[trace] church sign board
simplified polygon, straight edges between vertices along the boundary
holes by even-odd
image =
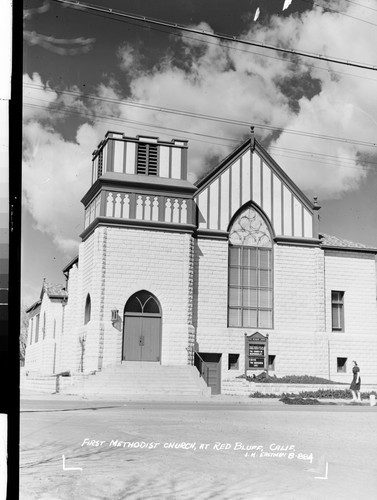
[[[258,332],[248,336],[245,333],[245,375],[247,375],[247,372],[251,370],[264,370],[268,371],[268,335],[264,336]]]

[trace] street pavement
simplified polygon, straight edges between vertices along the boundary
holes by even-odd
[[[274,400],[221,396],[208,399],[167,397],[153,401],[145,399],[89,399],[57,395],[42,395],[27,393],[21,397],[21,447],[20,500],[125,499],[168,499],[172,500],[231,499],[317,499],[377,499],[376,436],[377,407],[370,407],[367,402],[361,406],[352,406],[344,402],[334,405],[308,406],[290,406]]]

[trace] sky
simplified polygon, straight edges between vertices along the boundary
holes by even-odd
[[[377,248],[377,71],[288,54],[133,21],[112,15],[67,7],[53,0],[24,0],[23,99],[24,103],[22,188],[23,192],[22,247],[22,304],[29,306],[38,299],[43,279],[55,283],[64,283],[62,269],[77,255],[84,219],[84,208],[80,201],[90,186],[91,154],[109,129],[131,136],[146,134],[165,140],[184,138],[189,141],[189,178],[192,182],[226,156],[250,133],[248,124],[255,125],[255,135],[278,163],[311,200],[316,195],[321,206],[320,231]],[[377,67],[377,0],[314,0],[205,0],[187,0],[180,2],[168,0],[96,0],[95,4],[121,11],[243,39]],[[161,110],[178,110],[192,113],[187,116]],[[191,114],[200,114],[213,119],[197,118]],[[145,105],[157,107],[160,111],[148,109]],[[243,126],[230,122],[241,121]]]

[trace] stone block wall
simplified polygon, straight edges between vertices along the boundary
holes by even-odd
[[[90,292],[92,303],[92,320],[86,325],[85,372],[120,363],[122,354],[122,324],[113,326],[111,319],[111,310],[117,309],[122,323],[125,303],[136,292],[144,289],[155,295],[161,306],[162,314],[162,364],[188,364],[188,348],[192,340],[192,324],[193,248],[191,235],[186,233],[155,230],[148,230],[118,227],[99,227],[84,243],[81,259],[86,264],[80,265],[83,286],[82,299]],[[86,307],[83,299],[80,308]],[[93,248],[93,257],[88,256]]]
[[[326,306],[326,331],[331,332],[332,328],[331,311],[331,291],[344,291],[344,315],[345,333],[358,336],[362,334],[372,334],[377,340],[377,315],[375,254],[370,254],[357,252],[326,250],[325,255]]]
[[[194,323],[197,329],[198,350],[203,353],[217,353],[222,355],[221,365],[222,379],[236,377],[245,371],[245,334],[250,335],[256,331],[269,336],[269,355],[275,355],[275,372],[276,376],[293,375],[314,375],[341,382],[349,382],[352,378],[352,359],[356,359],[361,367],[365,383],[377,382],[377,371],[375,367],[377,352],[376,284],[374,255],[344,252],[324,252],[321,248],[287,245],[274,245],[274,329],[227,328],[228,244],[225,240],[197,239],[195,254],[194,307]],[[331,332],[328,327],[331,316],[331,290],[345,290],[345,332]],[[238,369],[228,369],[228,354],[239,354]],[[346,372],[339,371],[338,358],[346,358]]]
[[[33,342],[30,346],[30,332],[28,338],[28,344],[26,347],[25,366],[25,370],[38,372],[44,374],[51,374],[57,371],[59,368],[58,356],[59,356],[58,350],[59,340],[61,335],[63,318],[63,305],[61,299],[50,299],[46,293],[43,296],[39,314],[40,316],[38,341],[35,343],[35,331],[33,335]]]

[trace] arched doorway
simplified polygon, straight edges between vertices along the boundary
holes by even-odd
[[[146,290],[141,290],[130,297],[125,306],[124,311],[123,334],[123,345],[122,360],[129,361],[160,361],[161,355],[161,308],[155,296]]]

